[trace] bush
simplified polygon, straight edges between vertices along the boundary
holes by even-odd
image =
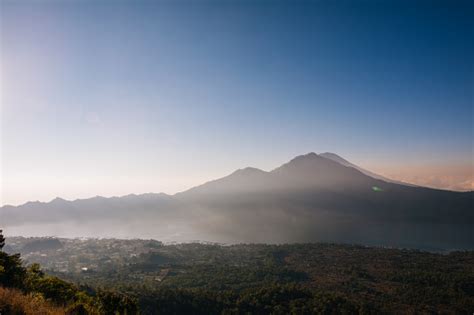
[[[35,315],[39,314],[46,315],[53,315],[66,314],[66,310],[63,308],[55,306],[44,300],[40,295],[34,294],[24,294],[20,291],[16,289],[0,288],[0,314],[25,315]]]

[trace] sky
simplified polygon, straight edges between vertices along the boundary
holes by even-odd
[[[84,0],[48,1],[44,0],[18,1],[2,0],[0,4],[1,142],[1,204],[21,204],[30,200],[48,201],[58,196],[69,199],[151,192],[175,193],[247,166],[270,170],[298,155],[310,152],[333,152],[358,165],[392,178],[440,188],[459,190],[474,189],[474,129],[473,125],[474,71],[474,3],[470,1],[281,1],[260,0],[188,1],[100,1]]]

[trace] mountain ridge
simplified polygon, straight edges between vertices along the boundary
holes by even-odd
[[[352,167],[358,170],[368,176],[388,182],[397,183],[397,184],[413,186],[418,186],[413,184],[412,184],[401,181],[394,180],[365,169],[350,162],[336,154],[331,152],[324,152],[326,153],[321,153],[320,156],[330,159],[343,165],[348,167]]]
[[[27,203],[21,206],[3,206],[0,211],[3,226],[23,233],[48,235],[114,237],[148,237],[160,239],[181,240],[198,239],[206,241],[229,242],[263,242],[276,243],[321,241],[338,242],[353,242],[371,245],[452,248],[474,248],[474,240],[470,229],[474,223],[473,201],[474,192],[455,192],[393,183],[371,177],[354,168],[312,152],[298,156],[286,163],[268,172],[254,168],[242,168],[228,175],[173,195],[151,193],[139,195],[132,194],[120,197],[96,197],[71,201],[56,199],[48,203]]]
[[[0,209],[6,207],[19,207],[31,204],[47,204],[56,201],[61,201],[74,202],[87,200],[96,198],[115,199],[120,199],[120,198],[153,196],[158,197],[171,197],[185,193],[198,187],[203,185],[221,180],[231,176],[239,174],[239,175],[251,172],[268,174],[274,172],[284,166],[299,159],[308,158],[321,157],[335,162],[346,167],[350,167],[355,169],[363,174],[373,178],[382,180],[391,183],[396,183],[402,185],[410,186],[442,191],[447,191],[457,193],[469,193],[474,191],[459,191],[422,186],[395,180],[388,178],[365,169],[350,162],[336,154],[331,152],[325,152],[317,155],[314,151],[309,153],[296,156],[289,161],[269,171],[264,170],[250,166],[238,169],[231,173],[222,177],[204,182],[204,183],[173,194],[169,194],[164,192],[156,192],[134,193],[123,195],[113,196],[107,197],[98,195],[90,197],[71,199],[65,199],[58,196],[49,201],[28,201],[22,204],[16,205],[6,204],[0,207]]]

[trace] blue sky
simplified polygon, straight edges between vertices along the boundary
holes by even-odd
[[[421,171],[416,178],[439,173],[438,181],[454,172],[465,174],[458,179],[472,188],[473,178],[474,6],[470,1],[79,1],[1,1],[2,202],[16,204],[31,200],[48,200],[57,196],[73,199],[96,195],[116,195],[154,191],[175,192],[228,173],[237,168],[253,166],[269,170],[298,154],[331,151],[369,169],[395,176],[427,166],[438,172]]]

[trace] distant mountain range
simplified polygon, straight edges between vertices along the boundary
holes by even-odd
[[[332,153],[315,154],[310,153],[294,158],[289,162],[269,172],[253,168],[240,169],[227,176],[174,195],[158,194],[132,195],[108,198],[100,197],[71,201],[57,198],[48,203],[30,202],[20,206],[5,206],[0,209],[1,226],[11,234],[98,237],[146,237],[179,241],[201,240],[223,242],[264,242],[279,243],[324,241],[428,249],[474,249],[474,192],[455,192],[420,187],[391,180],[363,169]]]

